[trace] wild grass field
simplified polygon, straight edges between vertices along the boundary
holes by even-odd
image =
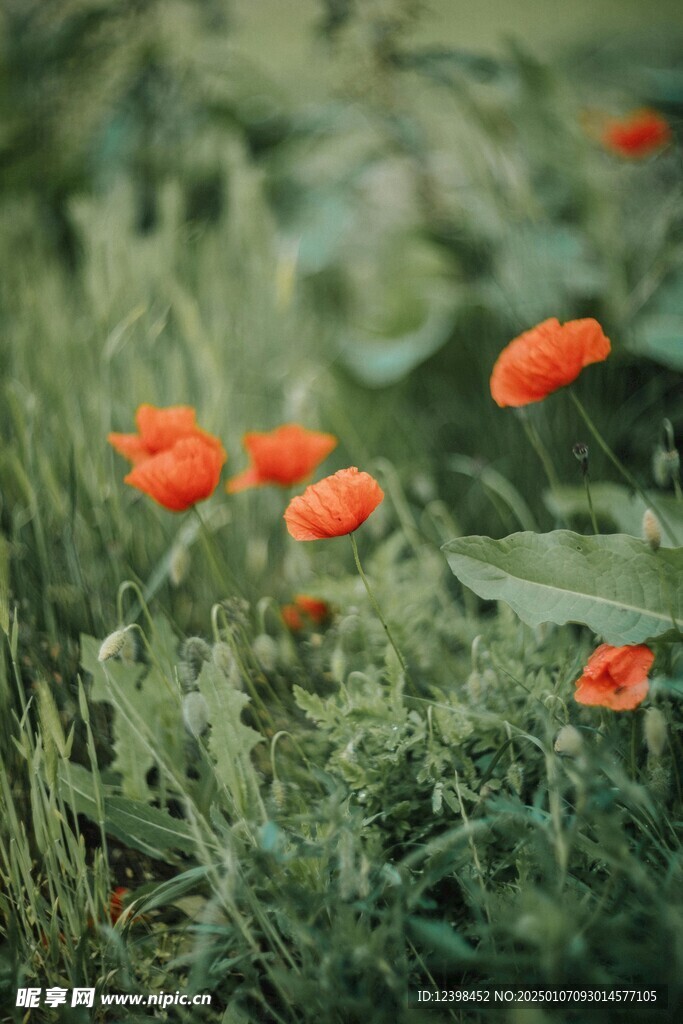
[[[683,430],[683,319],[680,28],[673,5],[610,5],[557,22],[528,2],[515,27],[510,10],[392,0],[225,5],[219,0],[113,4],[92,0],[11,1],[0,16],[0,642],[0,1020],[10,1022],[406,1022],[677,1022],[682,1001],[683,517],[679,452]],[[533,1005],[494,1002],[493,988],[535,993]]]

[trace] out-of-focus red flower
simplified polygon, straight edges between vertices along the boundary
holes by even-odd
[[[352,533],[364,522],[383,500],[384,494],[376,480],[366,472],[360,472],[355,466],[340,471],[306,488],[305,493],[292,499],[284,515],[288,530],[295,539],[305,541],[338,537]]]
[[[645,699],[649,688],[648,673],[654,660],[654,654],[646,645],[640,645],[616,647],[604,644],[596,649],[589,659],[580,678],[576,683],[577,688],[574,695],[576,701],[585,705],[598,705],[617,711],[634,709]]]
[[[124,479],[126,483],[142,491],[168,510],[177,512],[184,511],[212,494],[218,484],[222,467],[227,457],[220,441],[210,435],[203,434],[181,438],[171,447],[138,463]]]
[[[125,909],[126,898],[130,893],[130,889],[120,886],[115,888],[111,894],[109,901],[109,917],[112,924],[116,924]]]
[[[645,109],[635,111],[620,119],[611,120],[603,130],[602,141],[606,148],[623,157],[637,159],[645,157],[660,149],[670,141],[672,134],[668,122],[656,111]]]
[[[316,626],[323,625],[330,616],[330,607],[326,601],[303,594],[295,595],[294,602],[283,606],[281,614],[285,623],[292,632],[299,632],[306,626]]]
[[[138,434],[109,433],[108,442],[122,455],[135,464],[140,462],[170,448],[180,439],[192,436],[206,436],[196,422],[196,411],[191,407],[182,405],[160,408],[145,403],[138,408],[135,418],[138,429]]]
[[[333,435],[309,430],[296,424],[285,424],[269,432],[251,432],[244,435],[243,442],[252,462],[249,468],[231,479],[226,486],[229,493],[235,493],[248,488],[272,484],[286,486],[297,484],[306,479],[337,445],[337,440]]]
[[[517,407],[540,401],[556,390],[574,381],[585,366],[606,359],[611,350],[610,342],[597,321],[591,318],[575,320],[560,324],[556,318],[550,318],[515,338],[500,354],[494,366],[490,380],[491,395],[498,405]]]
[[[291,632],[300,632],[304,627],[304,620],[300,612],[292,602],[283,606],[281,610],[282,619],[287,627]]]

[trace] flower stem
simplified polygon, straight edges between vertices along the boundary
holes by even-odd
[[[559,479],[554,468],[551,458],[536,429],[528,419],[524,412],[521,418],[524,429],[528,439],[542,464],[544,470],[549,484],[552,491],[555,491],[559,486]]]
[[[602,450],[629,485],[641,498],[647,506],[656,513],[673,544],[677,545],[678,541],[661,512],[630,472],[621,462],[606,442],[589,416],[580,400],[572,390],[568,389],[571,399],[587,427]]]
[[[587,471],[584,475],[584,481],[588,505],[593,529],[595,535],[599,535],[599,531],[596,517],[593,505],[590,487],[589,475]]]
[[[373,608],[383,626],[388,640],[397,656],[401,668],[406,678],[409,678],[407,666],[406,662],[393,637],[379,605],[370,586],[360,561],[356,540],[353,532],[349,534],[356,567],[364,585]]]
[[[216,541],[214,536],[196,505],[192,505],[192,512],[196,516],[199,523],[202,542],[205,551],[213,574],[216,582],[219,587],[223,587],[227,584],[229,590],[237,592],[234,581],[231,577],[224,560],[222,568],[219,564]]]

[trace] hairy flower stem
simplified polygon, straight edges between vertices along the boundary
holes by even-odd
[[[571,399],[587,427],[602,450],[629,485],[641,498],[645,503],[649,507],[656,513],[673,544],[677,545],[678,541],[660,510],[639,484],[630,472],[621,462],[606,442],[589,416],[580,400],[572,390],[568,388]]]
[[[370,586],[360,561],[356,540],[353,532],[349,534],[356,567],[364,585],[373,608],[383,626],[388,640],[395,652],[402,670],[407,680],[410,680],[406,662],[393,637],[379,605]]]

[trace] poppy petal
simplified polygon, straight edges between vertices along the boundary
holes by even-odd
[[[172,448],[150,457],[138,465],[124,478],[125,482],[147,494],[164,507],[172,511],[183,511],[212,494],[217,485],[226,455],[219,441],[209,436],[193,436],[179,440]]]
[[[297,540],[311,540],[331,538],[345,535],[355,531],[369,516],[383,500],[384,494],[376,480],[368,474],[353,467],[340,471],[308,487],[304,494],[292,499],[284,515],[289,533]]]
[[[556,390],[574,381],[586,365],[606,359],[612,348],[599,323],[591,318],[569,321],[562,326],[556,318],[550,318],[514,339],[500,354],[494,366],[490,381],[491,395],[499,406],[520,407],[543,399]]]

